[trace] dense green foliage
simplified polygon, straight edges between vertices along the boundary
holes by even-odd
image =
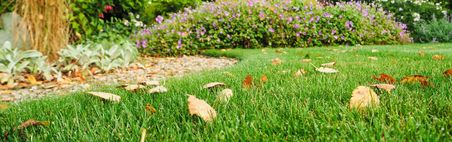
[[[430,141],[451,141],[451,129],[452,111],[451,107],[452,97],[450,85],[452,81],[452,77],[446,78],[441,73],[452,67],[452,44],[428,44],[420,45],[371,46],[332,48],[280,49],[288,54],[278,54],[272,49],[267,49],[267,55],[260,50],[238,49],[227,51],[209,51],[208,55],[236,57],[241,59],[238,64],[224,69],[193,74],[180,78],[173,78],[161,83],[169,90],[165,94],[148,94],[144,91],[131,92],[115,87],[96,88],[92,91],[100,91],[114,93],[121,96],[121,102],[115,103],[101,100],[82,92],[66,96],[19,103],[0,113],[0,134],[10,130],[28,119],[43,121],[50,121],[50,126],[27,127],[23,132],[18,131],[9,134],[9,141],[139,141],[142,128],[147,129],[146,141]],[[419,84],[396,84],[397,88],[390,94],[383,91],[379,94],[380,107],[364,113],[348,109],[352,91],[358,86],[379,83],[370,77],[381,73],[389,74],[398,79],[407,75],[418,74],[428,76],[432,87],[423,87]],[[188,115],[187,94],[194,95],[210,104],[217,112],[217,118],[211,123],[206,123],[200,118]],[[224,82],[235,94],[227,104],[215,103],[217,90],[201,89],[204,84],[217,81]],[[307,55],[312,58],[312,64],[318,66],[323,63],[337,61],[336,67],[340,72],[336,74],[324,74],[316,72],[310,64],[299,61]],[[256,80],[256,86],[251,89],[242,89],[242,81],[248,73]],[[294,77],[293,73],[302,68],[309,72],[301,77]],[[156,107],[156,113],[152,114],[146,112],[145,108],[148,103]],[[434,61],[430,58],[436,54],[442,54],[446,56],[445,60]],[[277,57],[282,60],[282,64],[274,67],[270,62]],[[268,83],[261,85],[258,81],[263,74],[267,75]],[[367,58],[374,55],[379,60],[373,61]],[[418,51],[425,51],[425,56],[418,56]],[[380,52],[371,52],[377,48]]]
[[[394,21],[392,16],[387,14],[382,10],[365,4],[357,3],[340,3],[336,5],[329,5],[325,6],[315,5],[310,5],[297,1],[282,1],[262,2],[258,1],[238,2],[228,1],[224,2],[206,3],[195,9],[185,9],[185,11],[170,15],[166,18],[162,17],[156,17],[157,24],[143,30],[136,35],[135,40],[138,48],[145,54],[165,56],[169,55],[192,54],[198,53],[201,49],[222,48],[233,48],[237,47],[250,48],[254,48],[270,46],[275,47],[303,47],[346,44],[351,45],[362,44],[389,44],[409,42],[409,35],[405,32],[406,25]]]
[[[445,19],[442,19],[438,20],[434,20],[427,22],[421,22],[414,25],[413,36],[414,40],[417,42],[452,42],[452,22],[449,21]]]

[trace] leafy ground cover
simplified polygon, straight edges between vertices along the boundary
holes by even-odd
[[[117,103],[102,100],[83,92],[67,96],[9,105],[4,111],[0,110],[0,133],[8,132],[8,140],[107,141],[139,141],[142,134],[142,129],[146,129],[146,139],[171,141],[192,140],[264,141],[341,140],[372,141],[395,140],[450,141],[452,137],[452,95],[452,77],[445,75],[445,71],[452,68],[452,44],[423,44],[415,45],[337,47],[302,49],[242,49],[205,51],[206,55],[235,57],[241,60],[237,65],[224,69],[193,74],[180,78],[170,79],[162,83],[169,92],[158,94],[149,94],[144,90],[132,92],[116,87],[100,87],[93,91],[108,92],[121,96],[121,101]],[[359,86],[367,86],[381,82],[371,77],[378,76],[383,73],[396,78],[395,89],[390,93],[376,90],[381,104],[366,111],[350,110],[349,105],[353,90]],[[188,109],[188,93],[208,102],[217,111],[217,117],[211,122],[204,122],[200,117],[190,116]],[[226,83],[225,88],[230,88],[234,94],[226,104],[214,101],[221,88],[203,89],[204,84],[216,81]],[[327,62],[337,62],[331,68],[338,69],[338,73],[327,74],[316,71],[315,67]],[[402,78],[410,75],[420,75],[428,77],[427,83],[402,83]],[[43,123],[28,123],[43,126],[29,127],[21,129],[19,125],[29,119],[44,121]],[[303,69],[307,72],[296,75],[299,69]],[[249,74],[253,80],[245,79]]]

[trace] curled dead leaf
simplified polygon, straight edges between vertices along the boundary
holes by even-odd
[[[443,74],[444,76],[448,77],[452,76],[452,69],[448,69],[450,70],[446,70]]]
[[[433,55],[432,58],[434,60],[442,60],[446,58],[442,55],[436,54],[437,55]]]
[[[322,73],[336,73],[340,72],[336,70],[331,68],[324,67],[323,67],[316,68],[316,71],[318,71]]]
[[[18,130],[22,130],[21,131],[26,128],[32,126],[49,126],[50,124],[50,122],[48,121],[39,121],[32,119],[30,119],[22,123],[18,126],[14,128],[13,129],[11,132],[12,133]],[[9,132],[5,132],[4,137],[4,139],[7,139],[9,135]]]
[[[365,86],[358,86],[354,91],[353,89],[352,95],[349,106],[351,109],[354,108],[358,109],[359,110],[364,110],[369,107],[375,107],[379,105],[379,99],[375,92],[370,88]]]
[[[427,77],[420,75],[410,75],[412,76],[407,76],[403,78],[402,77],[401,83],[412,83],[421,82],[419,83],[423,86],[428,86],[430,85],[428,81],[428,77]]]
[[[204,121],[209,122],[213,121],[216,118],[217,114],[215,110],[209,104],[203,100],[196,98],[195,96],[189,95],[188,102],[189,115],[196,115],[202,118]]]
[[[123,88],[126,89],[128,91],[136,91],[136,90],[145,88],[145,86],[141,85],[134,84],[130,85],[127,85]]]
[[[207,84],[206,83],[203,87],[204,89],[208,89],[216,87],[225,86],[225,84],[221,82],[212,82]]]
[[[395,80],[392,76],[385,74],[380,74],[380,76],[378,77],[373,75],[372,78],[381,82],[387,83],[390,84],[394,84],[396,82],[396,78]]]
[[[322,67],[334,67],[336,64],[336,62],[331,62],[327,63],[321,64]]]
[[[145,107],[146,112],[150,114],[152,114],[156,113],[156,109],[155,108],[152,104],[147,103]]]
[[[389,93],[391,93],[392,90],[396,88],[396,86],[392,84],[375,84],[370,86],[380,89],[382,89],[388,92]]]
[[[158,86],[156,87],[155,87],[149,90],[148,93],[152,94],[157,93],[164,93],[168,91],[167,88],[166,88],[162,86]]]
[[[296,77],[299,77],[307,73],[304,69],[300,69],[298,70],[294,73],[295,78]]]
[[[245,79],[244,79],[242,84],[245,89],[247,89],[251,88],[251,87],[253,84],[253,79],[251,75],[247,75]]]
[[[278,65],[282,64],[282,60],[278,58],[274,58],[273,60],[272,58],[272,65]]]
[[[233,95],[233,91],[230,89],[225,89],[219,93],[216,97],[216,101],[227,103]]]
[[[87,92],[88,94],[101,98],[105,100],[116,102],[120,102],[121,97],[117,95],[109,93],[101,92]]]
[[[140,83],[141,85],[150,86],[159,86],[160,84],[160,82],[158,81],[152,80],[154,81],[147,81]]]

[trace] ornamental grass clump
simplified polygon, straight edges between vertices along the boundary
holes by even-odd
[[[406,30],[406,25],[395,21],[393,15],[376,6],[353,2],[322,5],[315,2],[308,2],[284,0],[263,1],[259,0],[250,0],[246,1],[222,1],[205,3],[194,9],[189,9],[164,17],[156,17],[157,24],[142,30],[133,36],[136,45],[142,53],[157,56],[166,56],[186,54],[195,54],[204,49],[237,48],[282,47],[307,47],[331,45],[382,44],[394,44],[410,42],[410,37]]]

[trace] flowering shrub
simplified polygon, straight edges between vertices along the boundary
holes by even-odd
[[[436,20],[435,19],[429,22],[421,22],[414,25],[413,36],[414,41],[419,42],[452,42],[452,23],[449,19],[444,19]]]
[[[186,9],[182,12],[172,14],[167,18],[159,16],[155,19],[157,23],[151,27],[144,29],[135,35],[134,39],[139,50],[146,54],[161,56],[187,54],[197,54],[201,49],[224,48],[233,48],[237,47],[248,48],[254,48],[270,46],[273,47],[303,47],[346,44],[350,45],[361,44],[392,44],[411,41],[406,31],[406,25],[394,21],[392,14],[389,14],[380,9],[365,4],[357,3],[339,3],[336,5],[330,5],[322,6],[318,4],[305,4],[304,2],[287,0],[267,2],[259,0],[249,0],[240,2],[224,1],[220,2],[206,3],[195,9]]]

